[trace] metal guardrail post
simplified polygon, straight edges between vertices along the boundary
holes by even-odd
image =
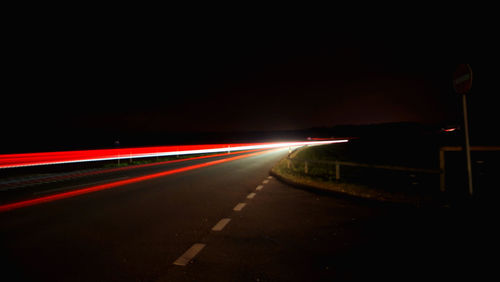
[[[439,152],[439,159],[440,177],[440,190],[441,192],[445,192],[446,188],[445,183],[445,152],[442,147]]]
[[[335,161],[335,166],[336,176],[336,180],[340,180],[340,165],[338,161]]]

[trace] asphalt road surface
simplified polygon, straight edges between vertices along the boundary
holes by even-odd
[[[441,209],[420,209],[376,203],[316,193],[291,187],[269,176],[269,169],[288,152],[283,150],[270,152],[132,183],[97,192],[21,208],[0,213],[0,264],[3,281],[351,281],[364,281],[378,279],[405,281],[410,280],[473,278],[477,281],[487,274],[493,261],[484,257],[490,252],[489,230],[467,213]],[[85,183],[100,183],[150,173],[209,162],[213,159],[204,159],[148,168],[138,172],[130,170],[116,174],[93,176],[57,185],[52,191],[65,191],[64,186],[83,187]]]

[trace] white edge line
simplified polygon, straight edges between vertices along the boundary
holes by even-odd
[[[84,187],[89,187],[94,185],[103,184],[114,182],[122,180],[128,179],[131,177],[128,176],[124,177],[117,178],[111,179],[109,179],[98,181],[87,183],[80,184],[72,186],[65,186],[63,187],[46,190],[38,191],[33,192],[33,195],[45,194],[55,192],[69,190],[75,190]]]

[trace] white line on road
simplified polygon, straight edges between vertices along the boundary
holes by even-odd
[[[232,209],[235,211],[241,211],[246,205],[246,203],[239,203]]]
[[[265,180],[261,183],[266,184],[270,181],[267,179]]]
[[[273,176],[268,176],[267,179],[273,179]]]
[[[212,229],[212,231],[220,231],[228,224],[231,219],[229,218],[223,218],[225,219],[221,219]]]
[[[45,194],[55,192],[67,190],[71,190],[81,188],[88,186],[90,187],[90,186],[114,182],[117,181],[124,180],[130,178],[130,177],[126,176],[128,177],[123,177],[111,179],[97,181],[95,182],[85,183],[77,185],[72,186],[68,186],[60,188],[56,188],[52,189],[39,191],[33,192],[33,195]]]
[[[247,195],[247,199],[251,199],[255,197],[256,193],[251,193]]]
[[[264,186],[262,185],[258,185],[256,188],[257,191],[261,190],[261,188],[262,190]]]
[[[206,245],[207,244],[196,243],[190,248],[180,257],[173,263],[174,265],[185,266],[203,249]]]

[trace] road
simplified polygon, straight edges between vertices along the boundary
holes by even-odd
[[[12,281],[334,281],[342,281],[374,279],[399,280],[476,277],[485,274],[490,267],[480,259],[486,243],[480,243],[476,232],[483,233],[482,227],[471,228],[472,221],[447,211],[386,205],[316,193],[290,187],[269,176],[269,169],[288,152],[275,150],[212,165],[117,186],[109,189],[6,211],[0,213],[0,242],[2,275]],[[56,191],[66,191],[63,186],[82,187],[82,182],[101,184],[105,181],[121,181],[125,175],[132,177],[207,163],[214,159],[203,159],[151,167],[139,171],[129,170],[115,174],[93,176],[58,185]]]

